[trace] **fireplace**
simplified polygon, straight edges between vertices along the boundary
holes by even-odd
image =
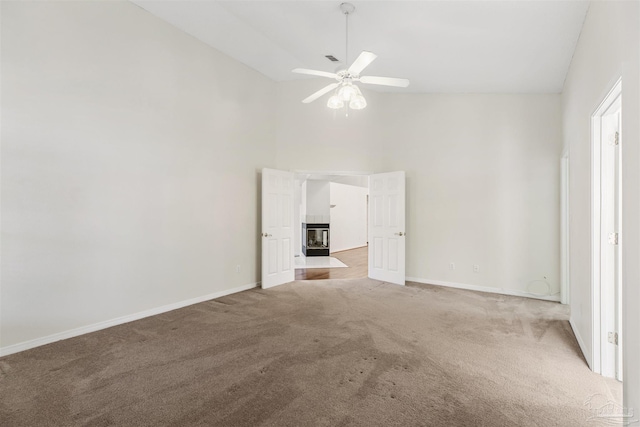
[[[302,245],[303,254],[308,257],[311,256],[329,256],[330,252],[330,228],[328,223],[303,223],[302,226]]]

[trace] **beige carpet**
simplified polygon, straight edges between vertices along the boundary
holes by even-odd
[[[0,426],[481,426],[595,426],[585,399],[619,399],[620,384],[589,372],[567,321],[567,308],[556,303],[421,285],[402,287],[364,279],[296,282],[272,289],[248,291],[2,358],[0,362]]]

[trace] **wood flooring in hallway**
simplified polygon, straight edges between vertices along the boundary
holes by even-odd
[[[339,252],[331,253],[331,256],[338,259],[349,267],[335,268],[295,269],[295,279],[300,280],[342,279],[361,278],[368,277],[368,246]]]

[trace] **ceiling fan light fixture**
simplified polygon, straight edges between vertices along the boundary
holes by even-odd
[[[327,106],[332,109],[340,109],[344,107],[344,102],[340,97],[338,94],[334,94],[328,99]]]
[[[360,110],[367,106],[367,102],[357,85],[353,84],[354,81],[359,83],[406,88],[409,84],[409,80],[396,78],[372,76],[363,76],[361,72],[376,59],[377,55],[368,51],[362,51],[353,63],[347,68],[334,73],[317,70],[298,68],[291,70],[295,73],[324,77],[337,80],[337,82],[328,85],[302,100],[303,104],[309,103],[336,89],[327,102],[328,107],[335,110],[345,108],[347,117],[349,109]],[[349,63],[348,53],[349,49],[349,15],[355,11],[355,6],[346,2],[340,4],[340,9],[345,16],[345,64]]]
[[[360,94],[359,94],[354,97],[351,100],[349,104],[349,108],[355,110],[359,110],[364,109],[367,105],[367,103],[364,97]]]
[[[358,92],[357,87],[353,85],[350,83],[344,83],[338,90],[338,95],[344,102],[348,102],[354,97],[358,94]]]
[[[362,96],[356,96],[350,101],[349,105],[350,109],[356,110],[360,110],[365,108],[367,105],[365,98]]]

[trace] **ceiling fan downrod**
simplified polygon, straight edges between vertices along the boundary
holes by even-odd
[[[339,84],[333,95],[328,99],[327,106],[332,109],[340,109],[346,106],[346,115],[348,116],[349,108],[354,109],[362,109],[366,107],[366,101],[358,87],[352,83],[355,76],[351,73],[349,69],[344,69],[337,72]],[[355,6],[349,2],[340,3],[340,9],[345,16],[345,67],[349,62],[348,52],[349,44],[349,15],[355,11]]]
[[[346,2],[340,4],[340,8],[346,19],[345,40],[345,59],[344,63],[349,65],[348,56],[348,52],[349,30],[349,15],[355,11],[355,7],[353,4]]]

